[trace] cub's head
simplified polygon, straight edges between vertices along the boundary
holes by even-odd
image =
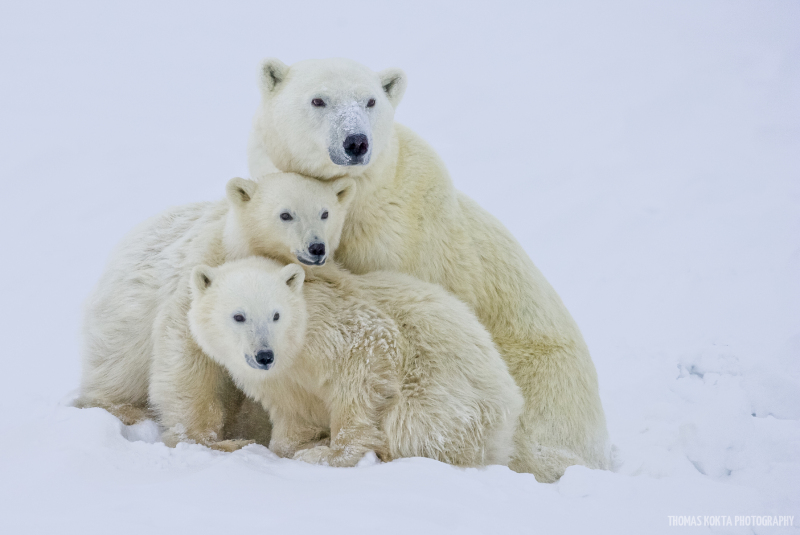
[[[257,181],[235,178],[230,180],[227,186],[227,196],[231,207],[235,229],[227,229],[231,234],[235,232],[251,253],[269,256],[287,261],[297,261],[310,266],[322,266],[338,246],[349,205],[356,187],[354,179],[346,178],[325,182],[295,174],[277,173],[262,177]]]
[[[406,87],[406,77],[402,70],[392,69],[376,72],[354,61],[341,59],[307,60],[288,66],[275,58],[262,61],[259,72],[262,101],[255,118],[248,149],[251,176],[256,177],[276,169],[288,172],[297,172],[323,179],[363,173],[387,145],[392,135],[395,109],[401,100]]]
[[[283,265],[265,258],[252,257],[227,263],[215,268],[202,265],[195,267],[191,275],[192,299],[189,317],[191,331],[198,344],[206,354],[230,370],[236,378],[237,370],[242,373],[252,373],[252,369],[259,370],[283,369],[302,348],[305,333],[306,311],[302,290],[305,274],[302,268],[295,264]]]

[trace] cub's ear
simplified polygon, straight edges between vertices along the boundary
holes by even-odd
[[[197,265],[193,270],[191,276],[193,290],[193,294],[196,296],[202,295],[211,285],[215,276],[214,269],[206,265]]]
[[[305,272],[301,266],[291,263],[282,268],[280,272],[279,271],[280,276],[293,291],[300,291],[303,285],[305,277]]]
[[[337,180],[334,185],[338,201],[344,207],[348,206],[352,200],[356,189],[356,183],[354,179],[347,177]]]
[[[401,69],[391,68],[378,72],[382,87],[393,107],[396,108],[402,99],[407,85],[407,79],[405,74]]]
[[[233,205],[241,205],[250,201],[254,195],[258,187],[257,182],[237,177],[230,179],[226,186],[226,196]]]
[[[261,89],[266,93],[274,91],[284,80],[288,73],[289,67],[279,60],[275,58],[266,58],[261,63],[259,71],[259,81]]]

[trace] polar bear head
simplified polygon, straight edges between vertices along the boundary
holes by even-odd
[[[259,74],[262,101],[255,118],[248,151],[251,176],[256,177],[275,170],[300,173],[322,179],[361,174],[374,162],[391,138],[395,109],[401,100],[406,87],[406,76],[399,68],[376,72],[348,59],[307,60],[288,66],[271,57],[261,63]]]
[[[215,268],[203,265],[194,268],[191,275],[192,301],[188,316],[192,335],[206,354],[231,371],[234,377],[255,370],[285,369],[302,347],[305,334],[306,312],[302,289],[305,277],[304,269],[296,264],[283,265],[267,258],[252,257],[227,263]]]
[[[227,195],[231,208],[231,218],[226,229],[226,240],[240,243],[240,249],[248,254],[264,255],[290,262],[297,261],[303,264],[313,266],[323,265],[338,246],[344,224],[355,189],[355,181],[348,177],[330,181],[323,181],[290,173],[275,173],[263,176],[257,181],[235,178],[230,180],[227,186]]]

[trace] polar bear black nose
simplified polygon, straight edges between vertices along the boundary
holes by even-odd
[[[269,367],[273,363],[274,359],[274,354],[272,350],[268,350],[266,351],[259,351],[256,355],[255,359],[258,364],[265,367]]]
[[[366,154],[369,148],[367,136],[363,134],[350,134],[345,140],[343,146],[346,154],[353,158],[358,158]]]
[[[312,243],[308,248],[309,254],[316,256],[321,256],[325,255],[325,243]]]

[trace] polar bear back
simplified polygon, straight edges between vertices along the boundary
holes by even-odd
[[[176,290],[179,281],[192,266],[198,256],[203,257],[208,250],[205,246],[205,234],[221,220],[221,204],[197,203],[173,208],[147,220],[136,227],[121,241],[110,257],[107,268],[86,304],[83,335],[84,344],[81,395],[84,404],[105,406],[119,404],[144,405],[147,401],[150,360],[153,349],[153,325],[160,308]]]
[[[425,456],[454,464],[470,466],[508,462],[512,446],[511,438],[522,403],[521,395],[490,335],[467,305],[440,287],[397,272],[379,271],[357,276],[338,270],[333,274],[338,280],[336,292],[340,300],[361,302],[392,322],[394,327],[384,328],[375,337],[388,335],[397,346],[396,357],[398,361],[389,366],[376,363],[384,368],[395,367],[398,395],[385,414],[382,425],[388,437],[391,457]],[[311,294],[322,291],[312,281],[308,286],[309,304],[319,300]],[[329,341],[331,336],[322,334],[322,343]],[[318,312],[310,305],[310,317]],[[329,275],[334,271],[329,268],[324,271]]]

